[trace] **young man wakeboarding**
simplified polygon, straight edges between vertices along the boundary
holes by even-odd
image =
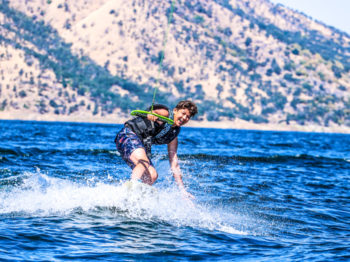
[[[173,113],[174,125],[162,122],[156,116],[149,114],[146,116],[139,116],[126,122],[123,127],[118,133],[115,139],[116,146],[123,159],[132,169],[131,179],[140,180],[144,183],[151,185],[156,181],[158,174],[151,161],[151,144],[167,144],[170,165],[174,178],[178,185],[182,193],[189,197],[194,198],[191,194],[186,191],[183,183],[177,155],[178,139],[177,137],[182,126],[186,124],[197,112],[197,106],[191,101],[185,100],[178,103],[172,112],[165,106],[159,104],[153,105],[153,113],[170,118]]]

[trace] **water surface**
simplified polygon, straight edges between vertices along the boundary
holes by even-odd
[[[334,134],[183,128],[180,134],[178,152],[186,186],[196,199],[193,203],[183,198],[178,191],[169,169],[166,146],[157,146],[153,148],[154,156],[153,161],[159,173],[159,178],[152,191],[129,190],[123,183],[130,177],[130,170],[116,151],[113,138],[122,125],[32,122],[24,121],[0,121],[0,260],[21,260],[32,261],[51,260],[152,261],[188,260],[287,261],[345,261],[350,259],[349,241],[350,237],[350,135]]]

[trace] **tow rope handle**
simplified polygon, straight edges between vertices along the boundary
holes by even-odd
[[[136,116],[147,117],[147,115],[152,115],[158,118],[159,120],[169,124],[172,125],[174,124],[174,120],[173,120],[169,118],[158,114],[151,111],[138,110],[134,110],[130,112],[132,116]]]

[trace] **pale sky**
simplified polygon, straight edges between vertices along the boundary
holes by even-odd
[[[345,32],[350,34],[350,0],[270,0],[271,2],[276,3],[280,3],[287,7],[300,11],[311,17],[315,19],[323,22],[324,24],[332,26]]]

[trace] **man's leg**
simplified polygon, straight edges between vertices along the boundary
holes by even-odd
[[[134,163],[135,166],[132,172],[131,178],[134,179],[140,179],[145,183],[151,185],[155,182],[158,176],[158,175],[154,167],[151,165],[149,160],[144,149],[145,148],[138,148],[134,150],[130,156],[130,160]]]

